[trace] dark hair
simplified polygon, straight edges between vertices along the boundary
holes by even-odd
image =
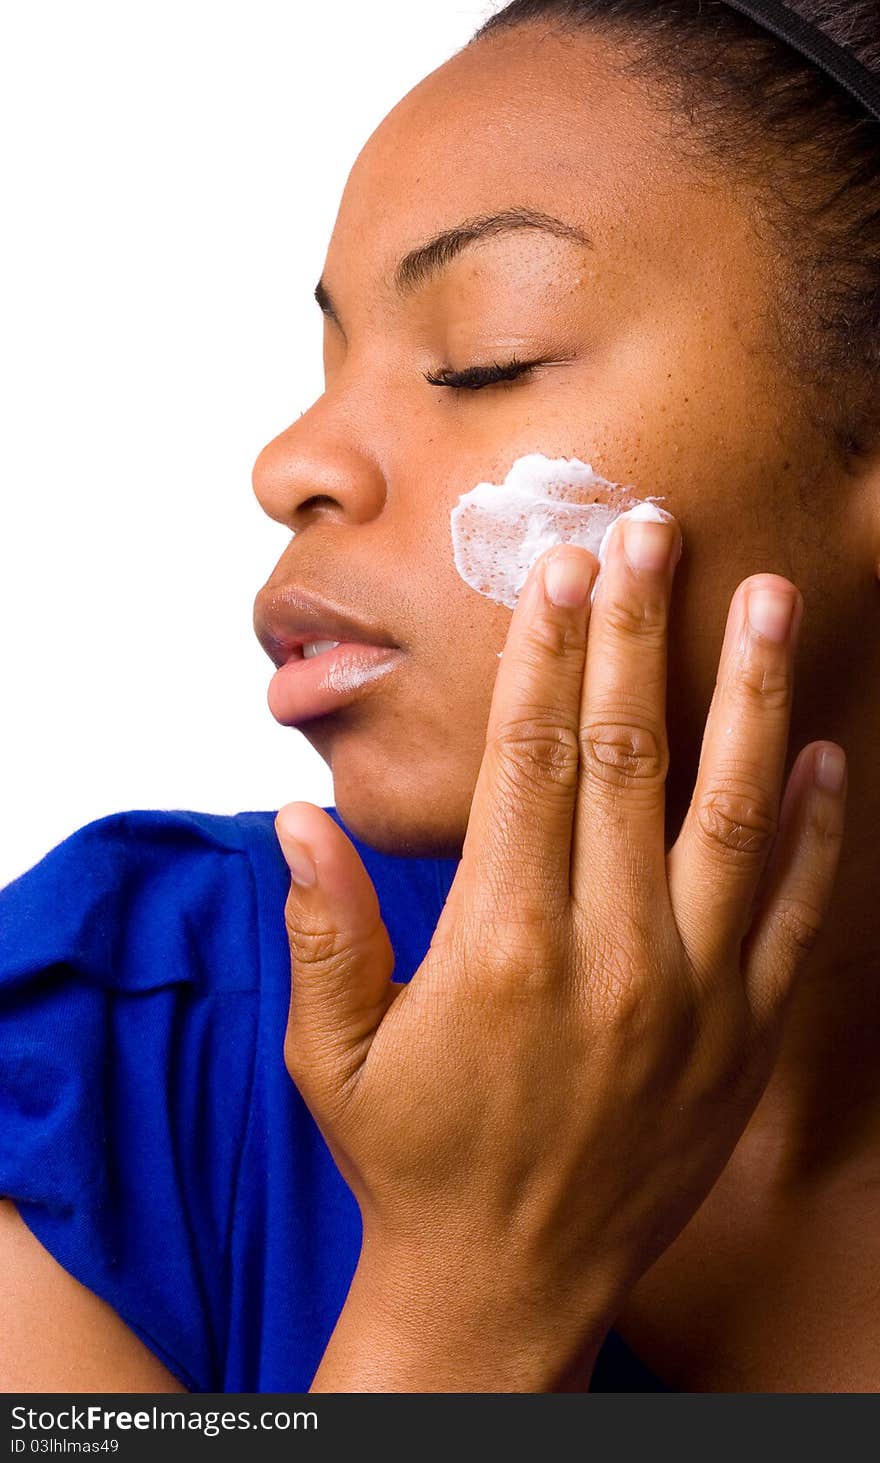
[[[778,238],[782,286],[776,323],[787,355],[810,389],[813,417],[849,461],[872,450],[880,437],[880,124],[839,85],[791,47],[719,0],[512,0],[477,31],[473,41],[519,25],[544,23],[554,31],[588,27],[616,42],[620,72],[652,83],[652,92],[688,123],[682,147],[701,146],[703,156],[749,177],[760,213]],[[880,75],[880,0],[790,0],[790,6],[851,52],[870,70]]]

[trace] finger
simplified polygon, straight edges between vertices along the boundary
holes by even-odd
[[[484,753],[471,808],[462,859],[435,934],[435,943],[463,919],[467,929],[479,929],[485,936],[568,916],[571,829],[578,774],[578,719],[589,615],[589,593],[599,566],[594,555],[582,548],[566,544],[545,552],[533,566],[514,610],[493,692]]]
[[[743,939],[751,919],[751,906],[777,830],[793,688],[793,655],[804,604],[797,588],[779,575],[758,574],[742,582],[731,601],[716,685],[705,729],[695,789],[684,823],[667,861],[669,889],[676,921],[695,970],[710,976]]]
[[[281,808],[275,819],[276,834],[291,873],[291,884],[284,911],[291,956],[291,999],[284,1057],[292,1076],[307,1097],[334,1092],[362,1064],[372,1036],[399,988],[390,983],[395,959],[374,886],[352,842],[328,814],[307,802],[294,802]]]
[[[791,772],[782,805],[779,832],[761,885],[753,922],[743,946],[746,987],[754,1010],[765,1027],[777,1020],[799,972],[818,937],[829,905],[839,862],[844,830],[847,784],[845,752],[834,743],[819,742],[802,749]]]
[[[664,809],[668,751],[665,719],[668,616],[673,574],[681,552],[681,533],[673,515],[654,508],[661,521],[646,521],[639,509],[620,516],[609,536],[606,556],[593,602],[580,717],[581,772],[575,814],[572,884],[575,900],[585,903],[598,880],[604,889],[627,893],[636,887],[647,901],[666,900]]]

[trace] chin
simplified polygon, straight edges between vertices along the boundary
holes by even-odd
[[[334,802],[338,816],[349,834],[381,853],[414,858],[460,858],[474,789],[450,787],[449,781],[423,759],[384,760],[365,769],[360,758],[351,760],[338,749],[329,764],[333,775]]]

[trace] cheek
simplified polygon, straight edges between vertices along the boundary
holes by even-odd
[[[628,489],[604,479],[579,459],[549,458],[537,452],[516,459],[502,484],[483,482],[460,496],[449,517],[454,562],[461,579],[478,593],[513,610],[532,566],[543,553],[561,542],[588,548],[603,563],[608,532],[617,518],[626,513],[660,520],[668,515],[652,499],[640,500]]]

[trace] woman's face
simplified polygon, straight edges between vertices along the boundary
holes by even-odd
[[[583,33],[562,38],[526,28],[488,38],[453,58],[406,96],[369,140],[347,183],[324,268],[326,391],[310,410],[265,448],[255,465],[254,488],[265,511],[296,533],[257,600],[257,628],[283,585],[292,584],[381,629],[405,654],[364,696],[298,725],[332,769],[337,809],[353,833],[387,852],[459,855],[482,754],[495,676],[512,612],[469,587],[455,570],[449,516],[460,495],[481,481],[502,482],[514,459],[528,453],[580,458],[639,497],[658,496],[681,523],[684,546],[673,595],[668,698],[670,840],[689,799],[730,598],[740,580],[759,570],[783,574],[799,586],[805,598],[791,754],[815,735],[847,742],[856,691],[864,695],[864,668],[833,652],[873,608],[873,521],[867,490],[838,466],[807,422],[803,392],[780,358],[771,314],[778,295],[772,242],[754,231],[748,194],[672,154],[673,124],[636,84],[616,76],[607,46]],[[556,232],[522,224],[451,242],[398,283],[399,261],[439,234],[516,209],[560,221]],[[431,385],[424,375],[513,359],[550,362],[514,382],[472,390]]]

